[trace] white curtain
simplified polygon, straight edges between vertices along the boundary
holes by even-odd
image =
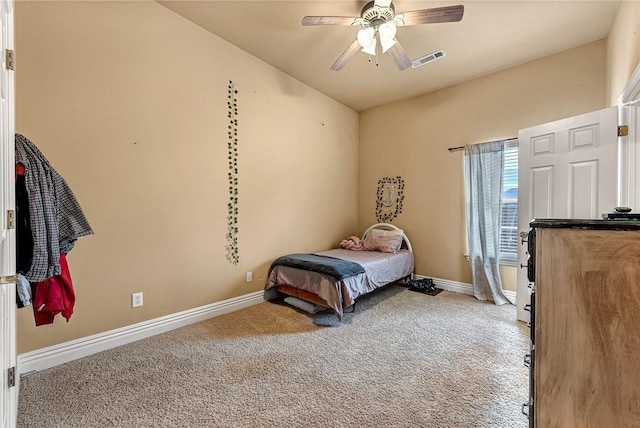
[[[511,303],[502,292],[502,285],[499,267],[500,237],[500,219],[502,200],[502,193],[504,154],[504,140],[486,143],[469,145],[465,146],[465,183],[468,248],[471,265],[475,298],[482,300],[490,300],[499,305]]]

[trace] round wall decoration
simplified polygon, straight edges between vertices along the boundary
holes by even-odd
[[[404,196],[404,181],[400,176],[394,177],[396,178],[386,177],[379,180],[378,184],[376,210],[376,217],[378,222],[390,222],[402,212],[402,208]]]

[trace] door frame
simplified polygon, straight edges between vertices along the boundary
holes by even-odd
[[[618,183],[618,205],[631,207],[635,211],[640,210],[640,186],[638,182],[640,171],[640,152],[638,148],[640,137],[639,122],[638,118],[640,102],[640,63],[630,77],[617,101],[619,124],[628,125],[628,135],[619,137],[619,160]]]
[[[0,276],[5,277],[15,276],[16,262],[15,227],[11,228],[9,224],[9,211],[15,212],[15,108],[14,71],[7,64],[7,51],[14,49],[13,15],[14,11],[13,0],[0,0],[0,19],[2,23],[0,38],[2,54],[0,60],[0,128],[0,164],[2,171],[0,178],[0,186],[2,193],[0,200]],[[2,400],[0,407],[3,413],[0,417],[3,426],[11,427],[16,426],[19,382],[16,353],[16,283],[2,284],[0,307],[2,332],[0,362],[2,372],[1,376]],[[14,386],[9,386],[9,369],[13,369]]]

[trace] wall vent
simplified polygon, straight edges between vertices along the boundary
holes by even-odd
[[[437,51],[432,53],[412,61],[412,68],[416,68],[433,61],[443,57],[447,55],[446,54],[443,50],[439,50]]]

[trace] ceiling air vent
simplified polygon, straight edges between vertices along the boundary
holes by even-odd
[[[441,50],[437,51],[417,59],[412,61],[412,68],[416,68],[433,61],[443,57],[446,56],[444,50]]]

